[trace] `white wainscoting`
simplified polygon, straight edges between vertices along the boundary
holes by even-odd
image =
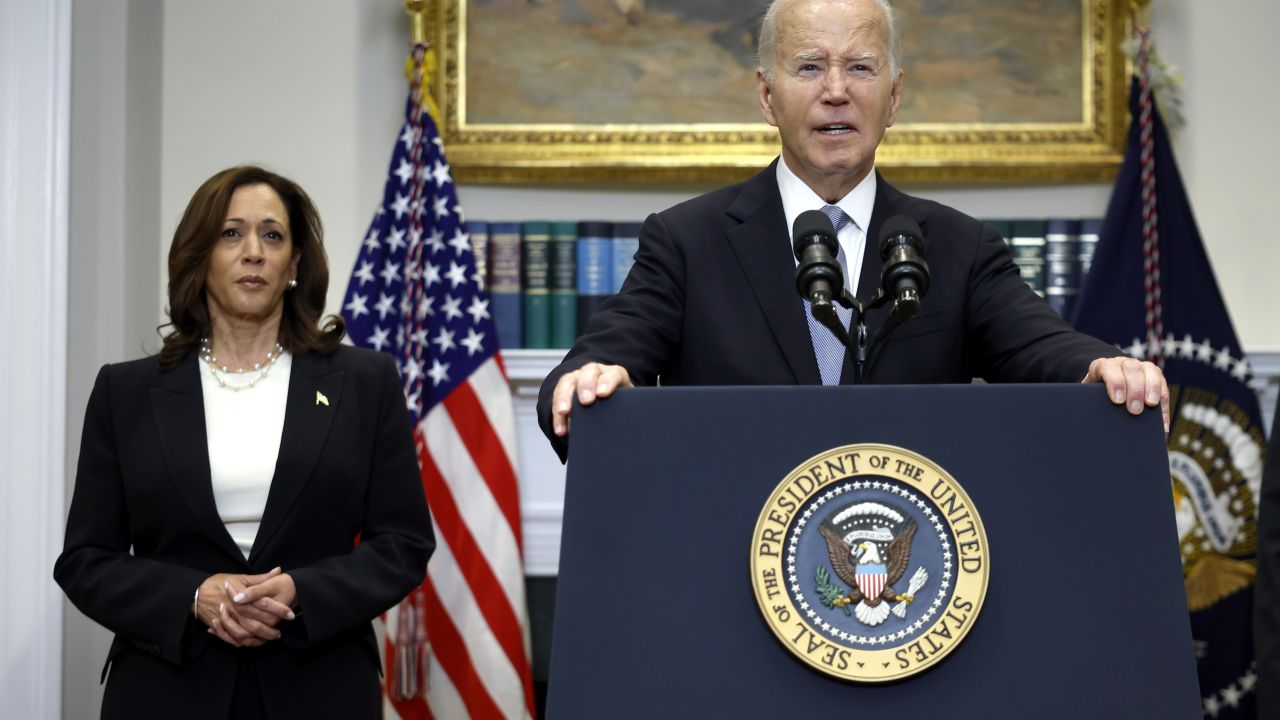
[[[0,714],[7,718],[58,718],[61,714],[62,594],[52,579],[52,566],[62,543],[64,504],[64,471],[67,304],[69,101],[70,91],[70,0],[0,0],[0,343],[0,478],[0,672]]]
[[[527,576],[557,576],[566,471],[537,425],[536,412],[537,395],[543,378],[563,358],[564,350],[518,350],[504,353],[504,361],[513,392],[517,427],[518,475],[521,485],[522,515]],[[1265,428],[1272,428],[1277,392],[1280,387],[1280,352],[1250,353],[1250,360],[1256,376],[1255,387],[1259,392]]]

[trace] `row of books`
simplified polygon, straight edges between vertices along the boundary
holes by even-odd
[[[550,221],[494,222],[470,221],[466,224],[477,259],[477,270],[488,286],[501,348],[508,349],[525,348],[530,349],[569,348],[586,324],[586,320],[602,301],[619,290],[630,269],[638,244],[640,223],[591,221]]]
[[[1069,319],[1076,300],[1092,262],[1103,220],[1099,218],[1075,219],[1052,218],[1048,219],[988,220],[1001,234],[1009,245],[1022,278],[1064,318]]]
[[[638,244],[640,222],[548,221],[501,222],[469,221],[467,225],[477,257],[478,271],[489,289],[501,347],[534,349],[569,348],[586,324],[587,319],[602,301],[619,290],[631,267]],[[1083,280],[1090,267],[1102,219],[1045,219],[989,220],[1007,241],[1024,280],[1064,318],[1069,318]]]

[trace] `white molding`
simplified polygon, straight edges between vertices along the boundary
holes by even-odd
[[[70,0],[0,0],[0,334],[7,346],[0,356],[0,536],[4,542],[0,554],[0,678],[3,715],[16,718],[57,718],[61,712],[62,594],[52,579],[52,565],[62,545],[65,491],[65,390],[67,302],[69,102],[70,92]]]

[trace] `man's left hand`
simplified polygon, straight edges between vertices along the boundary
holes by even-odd
[[[1160,406],[1166,437],[1170,429],[1170,402],[1168,386],[1161,369],[1150,361],[1141,361],[1128,357],[1121,356],[1093,360],[1082,383],[1103,383],[1112,402],[1118,405],[1124,405],[1131,414],[1138,415],[1147,407]]]

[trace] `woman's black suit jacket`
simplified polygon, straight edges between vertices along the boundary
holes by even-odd
[[[226,718],[238,672],[256,672],[271,717],[377,717],[380,713],[378,648],[370,621],[421,583],[434,541],[398,373],[389,355],[344,346],[330,356],[304,352],[293,357],[280,450],[262,521],[248,561],[234,543],[218,514],[212,493],[201,383],[196,352],[171,371],[160,372],[155,357],[103,367],[88,403],[64,550],[55,567],[54,576],[78,609],[116,634],[108,656],[109,676],[102,717]],[[255,649],[236,649],[213,636],[190,614],[194,591],[207,576],[221,572],[260,573],[279,565],[294,579],[301,615],[278,626],[284,636]]]

